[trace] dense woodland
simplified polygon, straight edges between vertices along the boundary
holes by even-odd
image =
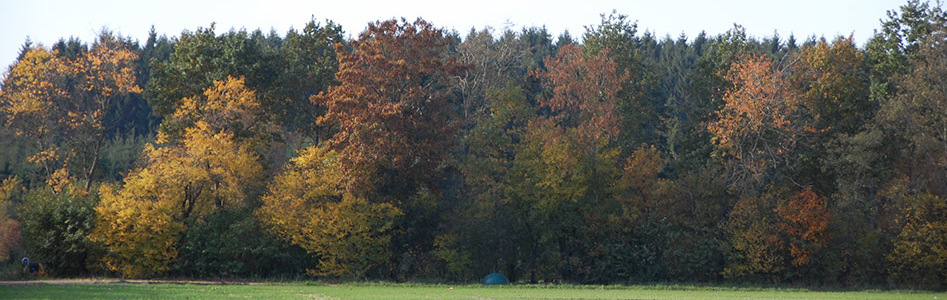
[[[882,17],[876,34],[860,48],[850,37],[812,38],[750,37],[739,24],[718,36],[656,37],[622,14],[611,13],[578,37],[552,34],[543,28],[472,30],[465,34],[447,31],[420,19],[376,21],[350,40],[336,23],[314,21],[285,33],[238,30],[218,31],[213,24],[169,38],[153,33],[142,43],[104,30],[93,43],[68,38],[49,46],[25,42],[17,60],[5,70],[0,93],[0,259],[2,278],[24,278],[19,258],[30,256],[49,276],[88,276],[218,278],[314,278],[471,281],[496,270],[517,282],[551,283],[715,282],[841,286],[910,286],[936,288],[947,287],[947,15],[939,5],[912,1]]]

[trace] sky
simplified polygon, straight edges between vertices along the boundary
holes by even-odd
[[[28,37],[32,42],[49,46],[63,38],[76,37],[91,45],[100,29],[106,28],[116,33],[144,42],[152,25],[159,35],[178,36],[185,30],[193,31],[199,27],[207,27],[215,21],[218,34],[233,29],[275,31],[282,36],[292,27],[301,30],[311,18],[321,21],[328,19],[341,25],[347,36],[355,37],[372,21],[403,17],[411,21],[420,17],[439,27],[459,31],[463,37],[472,28],[482,29],[489,26],[500,32],[506,28],[545,26],[554,37],[567,30],[574,38],[580,38],[586,26],[598,24],[602,15],[615,11],[637,21],[639,31],[647,30],[660,37],[694,37],[702,31],[714,36],[733,28],[735,23],[745,27],[749,35],[760,38],[772,36],[775,31],[783,38],[793,35],[801,41],[811,36],[831,38],[840,35],[853,35],[857,45],[863,45],[886,17],[886,11],[898,9],[907,0],[804,0],[782,1],[756,0],[610,0],[572,0],[523,1],[509,0],[446,1],[423,1],[305,0],[227,1],[175,0],[153,1],[129,0],[0,0],[0,66],[11,65]]]

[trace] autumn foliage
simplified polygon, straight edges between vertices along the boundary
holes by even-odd
[[[811,188],[806,188],[788,199],[784,204],[777,207],[776,211],[783,220],[780,224],[779,229],[789,236],[790,253],[793,259],[792,263],[796,266],[804,265],[810,262],[809,256],[815,251],[821,250],[828,242],[829,236],[827,230],[831,217],[831,212],[827,209],[826,199],[814,193]]]
[[[451,106],[457,96],[451,85],[464,69],[449,52],[451,41],[444,37],[443,31],[422,20],[411,22],[391,20],[381,22],[370,23],[368,29],[349,45],[337,44],[339,67],[337,78],[339,85],[331,87],[327,92],[311,98],[315,103],[326,108],[326,113],[319,118],[318,123],[338,130],[327,144],[339,153],[339,163],[346,177],[347,185],[352,191],[370,189],[372,173],[377,170],[389,170],[422,180],[434,180],[429,177],[447,156],[456,140],[457,123],[453,119],[455,112]]]
[[[360,278],[365,278],[371,270],[384,264],[393,255],[387,247],[391,240],[391,232],[395,218],[401,215],[401,211],[388,203],[375,203],[345,190],[343,178],[338,162],[338,155],[333,151],[318,147],[311,147],[304,150],[293,160],[290,169],[275,178],[268,195],[263,197],[263,205],[257,212],[264,224],[279,235],[319,257],[319,266],[308,270],[309,274]]]
[[[177,255],[176,243],[186,229],[216,211],[245,205],[249,190],[261,179],[262,167],[250,144],[237,139],[227,128],[229,124],[221,121],[221,114],[238,120],[248,117],[239,115],[241,110],[226,109],[243,106],[253,108],[254,104],[248,104],[242,81],[231,78],[225,82],[218,82],[219,89],[230,88],[219,97],[209,97],[208,101],[198,106],[182,106],[175,115],[184,115],[183,110],[194,110],[198,117],[191,127],[187,128],[179,141],[173,142],[160,135],[156,143],[146,146],[142,154],[144,167],[136,170],[126,178],[120,189],[104,185],[100,192],[102,199],[96,208],[99,218],[91,237],[105,246],[108,251],[105,261],[109,268],[126,277],[147,277],[167,271]]]
[[[554,57],[546,58],[545,63],[547,71],[539,74],[544,84],[551,87],[551,95],[540,99],[540,104],[550,109],[552,113],[551,119],[559,126],[566,128],[574,128],[576,134],[587,144],[593,144],[597,141],[607,141],[618,137],[620,120],[617,114],[617,94],[621,88],[622,82],[628,79],[628,74],[619,74],[615,63],[608,58],[608,51],[603,51],[594,55],[586,54],[581,46],[567,45]]]
[[[724,107],[717,112],[718,120],[709,126],[709,130],[714,136],[713,142],[725,155],[744,160],[755,161],[778,155],[790,149],[794,138],[792,130],[792,114],[797,108],[798,100],[789,87],[785,85],[783,72],[775,67],[771,59],[763,55],[745,55],[737,59],[731,66],[725,78],[734,84],[723,97]]]
[[[30,48],[24,54],[23,63],[14,65],[4,86],[0,109],[10,116],[7,120],[7,125],[14,127],[17,134],[29,137],[39,151],[29,158],[31,162],[41,165],[47,175],[47,183],[56,193],[72,182],[82,178],[86,192],[92,187],[99,164],[100,152],[105,141],[105,122],[113,101],[131,93],[141,93],[141,88],[137,86],[134,64],[138,56],[112,36],[103,34],[90,50],[73,59],[61,57],[56,50],[50,51],[41,46]]]
[[[310,21],[301,32],[215,31],[214,25],[169,38],[152,33],[144,44],[105,32],[90,46],[72,38],[49,47],[28,42],[1,78],[0,115],[0,279],[33,277],[13,267],[20,256],[42,262],[53,276],[173,277],[226,279],[285,278],[471,282],[493,271],[519,283],[597,283],[675,282],[943,288],[947,283],[947,76],[947,14],[939,6],[912,0],[882,21],[880,30],[864,45],[852,38],[751,37],[739,24],[722,34],[659,38],[621,14],[607,15],[578,39],[566,33],[555,37],[544,28],[472,30],[465,36],[422,20],[393,19],[373,22],[349,41],[336,23]]]

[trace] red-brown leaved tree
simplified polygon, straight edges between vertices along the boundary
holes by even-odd
[[[338,132],[328,141],[329,146],[337,150],[348,188],[362,191],[370,189],[375,172],[387,172],[423,181],[427,180],[448,155],[456,139],[455,134],[458,127],[452,116],[456,113],[453,103],[457,93],[451,88],[462,73],[464,67],[450,53],[451,40],[441,30],[420,19],[412,23],[394,20],[372,23],[348,49],[342,44],[337,44],[339,67],[337,78],[340,84],[310,99],[316,104],[324,106],[328,112],[317,121],[322,125],[334,127]]]

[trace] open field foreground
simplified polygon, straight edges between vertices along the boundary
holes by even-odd
[[[822,292],[797,289],[769,289],[678,286],[546,286],[518,285],[491,287],[476,285],[459,286],[415,284],[343,284],[335,285],[298,283],[294,284],[209,284],[205,281],[194,284],[154,283],[142,282],[88,281],[79,280],[75,281],[54,281],[39,283],[0,283],[0,299],[947,299],[947,293],[895,291]]]

